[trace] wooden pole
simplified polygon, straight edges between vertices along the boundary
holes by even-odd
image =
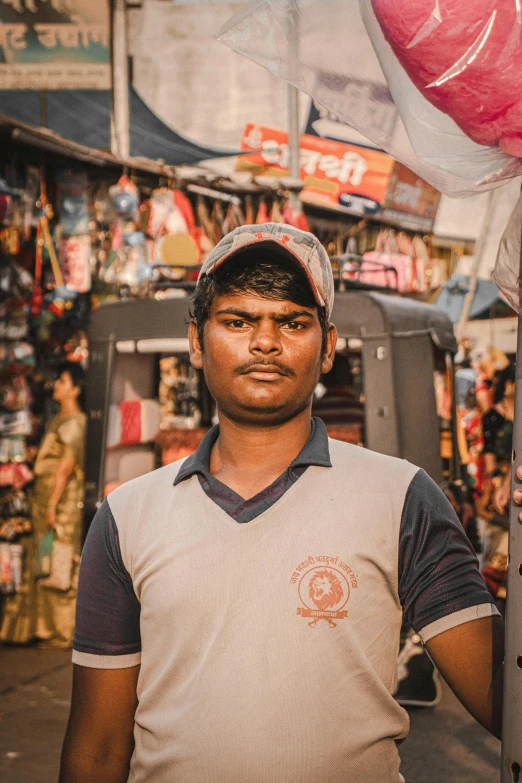
[[[129,83],[126,22],[126,0],[113,0],[112,5],[112,105],[111,128],[111,152],[123,160],[127,160],[130,155],[130,120],[129,97]]]

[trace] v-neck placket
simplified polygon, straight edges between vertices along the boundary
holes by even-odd
[[[328,443],[328,437],[324,423],[319,419],[312,419],[312,429],[309,439],[299,454],[282,474],[269,485],[251,498],[245,499],[210,473],[210,453],[219,433],[218,426],[209,431],[194,454],[186,460],[176,478],[174,484],[176,485],[196,475],[202,489],[213,504],[218,506],[236,524],[249,524],[267,511],[291,490],[293,486],[311,466],[331,467]]]
[[[240,524],[218,503],[206,492],[199,481],[195,481],[196,476],[192,476],[190,480],[190,490],[195,492],[199,491],[203,493],[204,497],[204,503],[207,504],[212,516],[221,521],[225,521],[227,525],[235,528],[239,530],[247,528],[250,529],[257,526],[263,522],[267,523],[274,516],[280,512],[282,508],[287,504],[302,486],[302,482],[312,475],[310,470],[306,470],[299,479],[292,484],[286,492],[285,492],[254,518],[245,524]],[[312,468],[321,466],[309,466]]]

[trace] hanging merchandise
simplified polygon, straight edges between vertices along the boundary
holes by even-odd
[[[87,173],[66,170],[58,172],[57,179],[59,199],[58,219],[64,236],[80,235],[89,233],[89,207],[88,202],[89,180]]]
[[[214,203],[211,213],[211,219],[213,226],[214,230],[214,234],[218,243],[223,238],[226,232],[224,230],[224,222],[225,218],[221,204],[217,199]]]
[[[27,463],[28,456],[27,439],[33,433],[33,420],[30,410],[32,400],[27,375],[34,368],[35,358],[33,346],[23,339],[28,335],[28,320],[29,311],[26,303],[30,297],[32,281],[29,275],[12,262],[2,269],[0,291],[0,396],[0,592],[8,595],[21,590],[23,569],[27,564],[28,541],[32,530],[29,514],[29,505],[25,489],[34,476]]]
[[[91,290],[91,253],[92,243],[90,234],[69,236],[61,242],[60,253],[65,283],[68,288],[79,293],[85,293]]]
[[[282,224],[284,222],[283,218],[283,214],[280,203],[279,203],[278,199],[274,199],[270,213],[269,222]]]
[[[42,281],[43,273],[43,258],[44,248],[46,249],[51,265],[55,283],[58,288],[63,287],[63,279],[49,227],[49,221],[53,216],[52,208],[47,199],[47,190],[45,181],[42,176],[40,183],[40,198],[38,204],[38,213],[36,240],[35,269],[34,286],[31,302],[31,311],[34,316],[39,316],[43,301]]]
[[[430,286],[431,273],[429,275],[430,265],[430,258],[428,248],[422,237],[415,235],[412,241],[412,246],[415,263],[415,290],[419,292],[426,292]]]
[[[219,241],[215,233],[214,226],[209,213],[204,197],[200,194],[197,199],[197,203],[196,208],[198,221],[203,232],[203,236],[205,239],[211,246],[212,249]]]
[[[405,264],[406,268],[406,274],[408,277],[407,288],[403,289],[399,288],[399,290],[405,290],[409,292],[416,292],[420,290],[419,287],[420,283],[417,279],[417,260],[415,254],[412,238],[404,232],[400,231],[395,236],[395,242],[397,250],[400,255],[409,259]]]
[[[75,557],[73,544],[60,540],[63,535],[61,526],[57,525],[55,531],[51,531],[52,541],[50,557],[47,555],[42,558],[42,577],[39,582],[40,586],[60,592],[66,592],[70,590]],[[44,569],[49,569],[48,575]]]
[[[39,220],[39,208],[36,206],[39,198],[41,173],[39,168],[32,166],[27,166],[23,201],[24,207],[24,234],[26,241],[30,240],[32,230],[37,227]]]
[[[254,224],[255,220],[254,213],[253,200],[251,195],[247,195],[245,199],[245,225],[250,225]]]
[[[197,372],[190,364],[188,357],[174,356],[160,359],[160,374],[159,397],[161,412],[161,430],[194,428],[199,426],[201,419],[201,411],[199,405],[199,380]]]
[[[223,229],[224,233],[226,234],[245,224],[245,218],[240,206],[232,201],[228,207],[224,222]]]
[[[155,243],[156,252],[155,261],[158,265],[158,270],[161,275],[170,280],[182,280],[186,275],[188,268],[198,266],[200,257],[197,245],[193,238],[186,234],[174,234],[164,236]]]
[[[412,257],[400,252],[398,247],[396,238],[390,230],[382,230],[379,234],[375,250],[364,254],[359,280],[369,284],[397,289],[402,292],[412,291]]]
[[[188,224],[182,211],[176,203],[173,191],[167,188],[159,188],[154,190],[148,203],[148,218],[146,224],[145,231],[150,238],[155,239],[165,234],[175,234],[180,233],[187,234],[189,230]],[[145,215],[145,207],[141,212]]]
[[[136,185],[126,175],[122,175],[116,184],[109,189],[109,195],[114,213],[119,219],[128,220],[135,220],[138,218],[139,200],[139,191]]]
[[[283,206],[282,222],[292,226],[300,230],[309,232],[310,230],[306,216],[302,210],[300,201],[296,207],[292,207],[288,199]]]
[[[0,223],[8,219],[12,204],[12,200],[10,196],[5,194],[0,194]]]
[[[268,209],[266,203],[263,198],[260,198],[259,204],[255,222],[257,224],[263,224],[269,222],[269,216]]]

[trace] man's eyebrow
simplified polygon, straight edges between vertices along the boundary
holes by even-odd
[[[216,316],[223,315],[234,315],[245,320],[255,321],[256,320],[260,320],[263,316],[256,316],[251,313],[235,308],[231,307],[229,308],[224,308],[220,310],[215,313]]]
[[[242,319],[252,321],[260,321],[265,316],[259,315],[255,315],[247,311],[231,307],[229,308],[223,308],[215,313],[216,316],[225,315],[234,315]],[[292,321],[299,317],[305,317],[313,319],[313,312],[306,310],[296,310],[288,313],[277,315],[273,315],[272,319],[278,322]]]
[[[296,310],[289,313],[280,315],[274,317],[274,321],[275,320],[279,322],[295,320],[296,318],[303,317],[307,317],[313,319],[314,315],[312,311],[306,310]]]

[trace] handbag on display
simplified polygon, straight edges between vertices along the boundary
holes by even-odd
[[[399,255],[394,240],[387,231],[383,230],[379,234],[375,250],[364,254],[359,278],[361,282],[381,287],[398,289],[400,291],[408,289],[406,283],[408,266],[403,256]],[[411,258],[407,259],[411,270]]]
[[[72,545],[63,541],[58,537],[60,534],[60,526],[56,526],[56,532],[51,530],[46,533],[40,542],[39,552],[40,558],[40,572],[42,576],[39,583],[46,588],[66,592],[71,588],[72,580],[72,573],[74,565],[74,550]],[[52,539],[51,546],[51,552],[49,557],[49,547],[50,539]]]
[[[415,286],[415,290],[422,292],[426,292],[429,287],[429,277],[428,272],[430,268],[430,260],[428,248],[421,236],[415,235],[412,242],[415,259],[415,269],[416,273]]]

